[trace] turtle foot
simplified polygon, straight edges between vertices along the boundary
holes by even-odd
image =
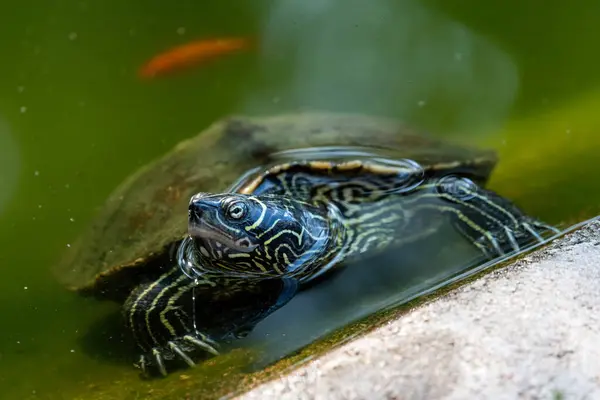
[[[490,258],[519,252],[536,243],[543,244],[548,240],[549,234],[557,234],[561,232],[558,228],[552,226],[531,218],[526,218],[516,227],[504,226],[495,232],[489,232],[475,241],[475,245],[479,248]]]
[[[175,359],[183,360],[189,367],[194,367],[196,364],[188,353],[191,353],[200,350],[210,353],[214,355],[219,355],[218,348],[218,344],[203,333],[196,331],[197,332],[187,334],[169,341],[166,345],[154,347],[148,352],[141,355],[139,361],[135,366],[141,369],[144,374],[148,373],[150,367],[155,366],[163,377],[168,374],[164,361],[169,361]]]

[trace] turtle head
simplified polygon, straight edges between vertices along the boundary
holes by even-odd
[[[325,257],[332,249],[333,243],[338,242],[342,226],[341,217],[338,210],[325,206],[318,206],[283,196],[262,195],[258,196],[232,193],[220,194],[211,194],[199,193],[192,197],[189,204],[188,233],[196,255],[195,268],[205,271],[268,277],[300,274],[321,257]]]
[[[188,213],[188,233],[195,241],[199,250],[203,253],[207,252],[212,253],[216,256],[219,252],[249,254],[260,245],[261,223],[261,217],[274,212],[268,210],[265,204],[248,196],[230,195],[214,195],[199,193],[191,198]],[[258,230],[251,228],[257,223]]]

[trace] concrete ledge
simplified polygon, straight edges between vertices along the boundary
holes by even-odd
[[[277,380],[266,383],[236,399],[525,399],[600,399],[600,221],[593,221],[585,226],[518,261],[412,311],[364,336],[344,345]]]

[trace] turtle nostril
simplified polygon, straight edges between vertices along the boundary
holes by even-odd
[[[188,210],[188,218],[191,222],[193,220],[198,221],[204,217],[205,213],[209,211],[215,205],[213,200],[211,200],[211,195],[207,193],[200,192],[192,196],[189,203]]]
[[[196,204],[192,202],[191,202],[188,209],[188,221],[191,222],[198,222],[200,221],[203,214],[202,209]]]

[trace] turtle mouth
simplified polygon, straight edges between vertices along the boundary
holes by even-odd
[[[198,222],[190,223],[188,230],[189,235],[196,240],[200,240],[204,244],[210,247],[211,242],[217,242],[225,247],[236,251],[249,253],[254,250],[258,245],[251,242],[248,238],[244,238],[236,240],[233,236],[228,234],[215,226],[205,221],[200,221]]]

